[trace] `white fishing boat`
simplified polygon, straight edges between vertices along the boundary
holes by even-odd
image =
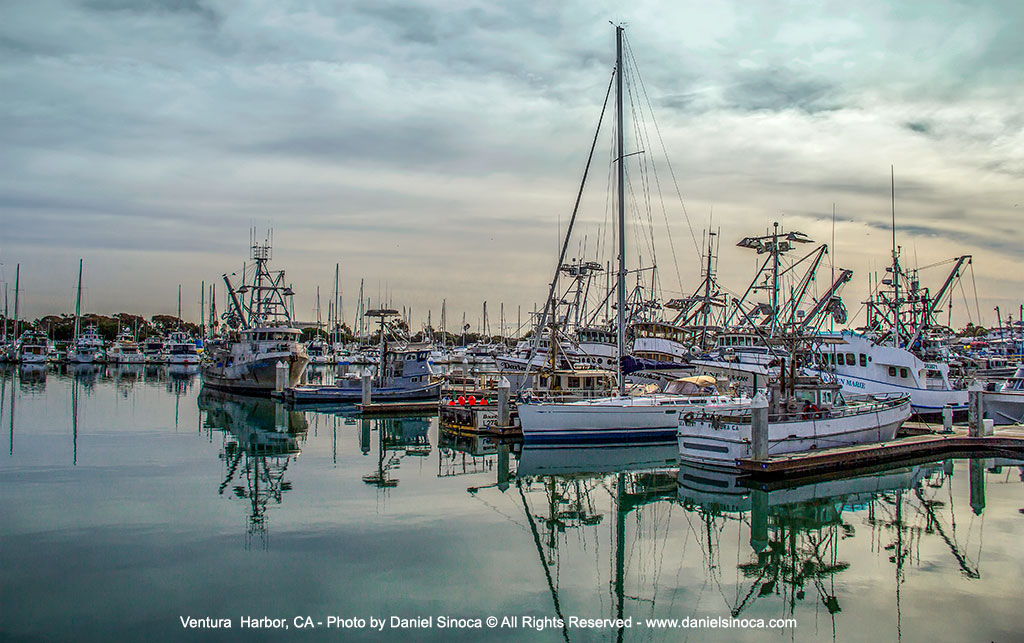
[[[1013,376],[1007,379],[997,391],[984,393],[984,400],[983,404],[985,416],[994,420],[995,425],[1024,424],[1024,364],[1019,364]]]
[[[911,413],[909,395],[869,396],[853,400],[845,398],[838,384],[824,382],[819,377],[798,376],[774,380],[769,388],[768,400],[759,394],[751,405],[738,409],[710,409],[680,416],[677,438],[681,461],[702,466],[736,468],[738,460],[753,457],[752,408],[759,404],[768,406],[768,456],[843,446],[890,441]]]
[[[243,285],[236,290],[227,275],[223,277],[228,289],[229,307],[224,317],[228,331],[226,337],[206,343],[200,369],[204,385],[236,393],[269,395],[277,384],[278,364],[284,364],[286,368],[285,387],[298,385],[309,361],[305,350],[301,343],[301,331],[293,327],[288,303],[294,292],[284,283],[284,271],[270,272],[267,267],[271,254],[271,241],[257,242],[254,233],[250,239],[251,257],[255,263],[252,284],[246,283],[243,274]],[[250,295],[247,302],[242,299],[246,294]]]
[[[115,364],[139,364],[145,362],[145,357],[129,328],[123,328],[119,334],[107,351],[107,362]]]
[[[956,413],[966,413],[968,404],[967,380],[951,378],[949,363],[942,361],[924,361],[910,351],[900,347],[878,342],[876,338],[857,332],[848,330],[837,333],[824,333],[820,336],[829,342],[829,346],[820,353],[815,364],[808,367],[807,372],[826,378],[834,378],[842,387],[844,392],[852,394],[876,394],[895,393],[909,395],[914,413],[925,415],[942,413],[943,408],[949,407]]]
[[[392,341],[387,340],[388,332],[396,332],[395,328],[389,328],[386,319],[398,315],[397,311],[389,309],[369,310],[365,316],[379,318],[380,328],[380,340],[377,365],[370,382],[371,401],[401,401],[438,399],[442,383],[433,377],[428,360],[431,345],[424,343],[413,343],[397,338]],[[285,394],[292,402],[301,404],[320,403],[356,403],[363,399],[362,373],[349,373],[335,378],[334,385],[315,385],[295,386],[286,390]]]

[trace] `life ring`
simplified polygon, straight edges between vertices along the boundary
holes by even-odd
[[[802,419],[806,420],[813,419],[820,419],[821,415],[818,413],[822,410],[819,407],[812,403],[807,406],[803,409],[802,415]]]
[[[691,411],[683,415],[682,419],[685,424],[689,426],[693,424],[695,417],[695,413]]]

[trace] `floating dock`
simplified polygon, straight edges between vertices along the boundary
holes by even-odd
[[[964,428],[958,427],[951,433],[919,433],[911,427],[916,434],[883,443],[822,449],[809,452],[771,456],[760,460],[742,459],[737,462],[740,470],[759,480],[788,479],[807,477],[832,472],[867,468],[883,464],[931,461],[953,457],[992,455],[1024,459],[1024,427],[1019,426],[1000,427],[994,435],[981,437],[970,436]]]
[[[411,415],[435,415],[438,410],[438,400],[431,400],[400,402],[371,402],[364,404],[360,403],[355,405],[362,416]]]

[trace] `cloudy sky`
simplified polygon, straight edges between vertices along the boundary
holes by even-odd
[[[730,290],[743,292],[757,259],[733,244],[775,222],[829,242],[836,207],[834,259],[856,273],[845,294],[852,314],[868,291],[868,276],[889,262],[890,166],[895,167],[897,236],[906,263],[923,267],[969,252],[976,258],[954,300],[953,323],[994,322],[994,305],[1015,313],[1024,299],[1021,268],[1024,159],[1024,10],[1019,2],[555,2],[349,2],[265,0],[4,1],[0,33],[0,276],[13,292],[14,265],[20,263],[25,316],[72,310],[78,258],[85,258],[85,309],[98,312],[174,312],[178,283],[183,285],[185,316],[198,319],[200,283],[239,269],[246,257],[249,227],[274,228],[274,261],[295,285],[298,317],[312,319],[317,284],[325,302],[340,261],[347,319],[353,316],[361,277],[369,297],[412,308],[417,326],[447,298],[449,320],[477,319],[485,299],[494,324],[501,301],[510,320],[542,299],[579,183],[614,61],[614,21],[626,23],[629,46],[643,80],[634,97],[654,108],[645,130],[666,152],[644,149],[630,172],[631,190],[641,186],[640,158],[657,167],[661,190],[644,236],[654,237],[665,297],[696,287],[702,229],[721,228],[720,279]],[[574,254],[592,254],[607,229],[608,147],[598,149]],[[921,271],[924,284],[940,285],[948,265]],[[639,240],[630,247],[636,261],[651,259]]]

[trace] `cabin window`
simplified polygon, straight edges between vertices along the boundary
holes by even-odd
[[[907,378],[908,376],[908,372],[906,368],[900,368],[900,377],[903,378]]]
[[[890,377],[896,377],[897,373],[896,367],[890,366],[888,369],[888,373]]]
[[[862,367],[866,367],[867,365],[867,356],[864,354],[859,354],[859,358],[860,366]]]

